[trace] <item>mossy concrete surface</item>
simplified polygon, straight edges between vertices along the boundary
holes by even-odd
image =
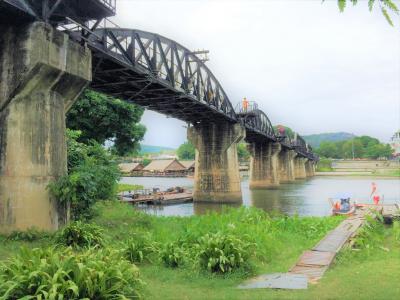
[[[194,188],[193,198],[195,202],[228,203],[242,203],[241,185],[237,152],[237,145],[245,136],[245,129],[239,124],[232,124],[228,122],[200,124],[188,128],[188,138],[196,149]]]
[[[49,182],[67,173],[66,161],[65,114],[85,87],[91,80],[91,53],[87,48],[69,40],[68,36],[43,23],[36,22],[15,27],[4,25],[0,25],[0,197],[0,232],[6,232],[34,227],[44,230],[55,230],[68,220],[68,208],[57,204],[51,197],[47,188]]]

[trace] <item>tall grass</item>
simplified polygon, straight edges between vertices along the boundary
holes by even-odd
[[[146,261],[147,256],[152,256],[151,251],[147,254],[145,253],[149,247],[143,244],[139,237],[148,233],[152,240],[146,241],[147,245],[154,243],[162,246],[158,253],[158,261],[163,265],[174,267],[181,267],[198,265],[199,259],[199,251],[197,247],[206,236],[228,236],[235,240],[233,247],[241,247],[240,243],[251,244],[251,254],[243,253],[247,262],[241,266],[252,264],[262,268],[270,263],[282,265],[286,268],[291,262],[288,258],[298,256],[301,252],[314,244],[340,222],[343,218],[323,217],[302,217],[296,216],[290,217],[282,215],[271,215],[261,210],[254,208],[246,208],[224,209],[222,213],[211,213],[204,215],[185,217],[157,217],[144,214],[125,204],[113,202],[99,203],[97,207],[101,216],[95,219],[96,223],[107,229],[110,241],[119,240],[134,246],[130,251],[136,256],[134,260]],[[277,263],[281,259],[285,264]]]

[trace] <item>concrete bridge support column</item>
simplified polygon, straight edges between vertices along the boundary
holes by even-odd
[[[282,149],[279,155],[279,171],[280,183],[291,182],[295,181],[295,165],[294,161],[296,154],[294,150],[291,150],[283,148]]]
[[[307,177],[306,174],[306,164],[307,158],[296,156],[294,160],[295,166],[295,178],[298,179],[304,179]]]
[[[59,205],[51,196],[47,188],[49,182],[67,173],[67,159],[65,135],[65,113],[91,79],[91,53],[87,48],[70,41],[67,36],[40,22],[16,26],[0,25],[0,176],[0,232],[6,233],[15,230],[22,230],[33,227],[43,230],[55,230],[68,221],[68,205]]]
[[[228,203],[242,203],[241,186],[237,150],[237,143],[244,139],[245,135],[245,129],[239,124],[233,124],[226,122],[221,122],[217,123],[199,124],[188,128],[188,139],[196,148],[195,172],[193,197],[195,202]]]
[[[311,160],[307,160],[305,164],[306,175],[307,177],[311,177],[315,175],[314,172],[314,162]]]
[[[278,169],[279,165],[278,156],[281,149],[281,145],[279,143],[255,141],[249,143],[249,150],[251,155],[250,170],[250,189],[262,189],[273,188],[279,186],[279,171]]]

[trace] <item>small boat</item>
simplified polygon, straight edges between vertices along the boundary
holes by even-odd
[[[349,210],[346,211],[338,210],[334,208],[332,208],[332,215],[338,215],[351,216],[355,213],[356,209],[356,206],[352,205]]]
[[[354,214],[356,210],[356,206],[353,202],[353,204],[350,203],[350,196],[346,194],[345,197],[343,194],[338,197],[336,197],[337,201],[336,202],[331,198],[328,199],[332,208],[332,215],[339,215],[350,216]]]

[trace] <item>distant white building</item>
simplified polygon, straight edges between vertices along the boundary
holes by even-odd
[[[400,156],[400,131],[399,129],[391,138],[389,143],[393,150],[394,150],[393,155],[396,156]]]

